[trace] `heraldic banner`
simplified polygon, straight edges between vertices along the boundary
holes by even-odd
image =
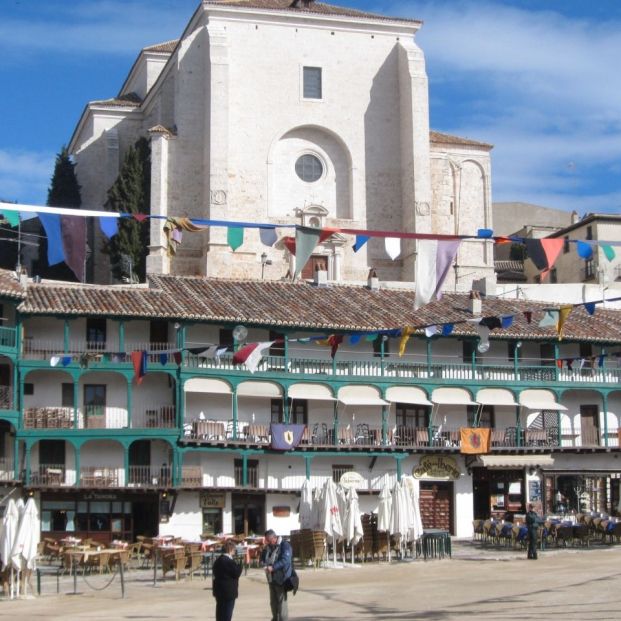
[[[305,429],[305,425],[289,424],[271,424],[271,448],[274,450],[280,450],[285,451],[297,447],[301,440]]]
[[[464,454],[486,454],[490,452],[491,444],[491,429],[487,428],[460,428],[460,452]]]

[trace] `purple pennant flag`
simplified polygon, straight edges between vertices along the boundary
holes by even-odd
[[[459,249],[461,240],[419,240],[416,260],[415,305],[415,310],[428,303],[434,298],[440,299],[442,285]]]
[[[274,450],[286,451],[297,447],[301,440],[305,429],[305,425],[287,424],[271,424],[271,448]]]
[[[75,216],[61,215],[61,224],[62,240],[65,257],[65,262],[74,273],[79,282],[84,282],[85,270],[86,246],[86,218],[79,216]]]

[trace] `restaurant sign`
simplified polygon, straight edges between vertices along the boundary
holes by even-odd
[[[358,472],[354,471],[349,471],[344,473],[341,477],[339,482],[343,487],[350,488],[359,488],[364,485],[365,479]]]
[[[461,474],[460,470],[455,459],[448,456],[426,456],[421,458],[419,466],[413,469],[413,476],[418,479],[429,480],[455,480],[459,478]]]
[[[202,492],[200,495],[200,508],[218,508],[223,509],[225,506],[225,492]]]

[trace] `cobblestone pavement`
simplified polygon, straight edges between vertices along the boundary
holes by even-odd
[[[468,618],[504,621],[514,620],[526,621],[543,619],[576,620],[621,620],[621,592],[620,588],[621,546],[545,550],[537,561],[527,561],[525,551],[482,547],[480,543],[454,542],[452,560],[414,561],[358,564],[354,567],[300,570],[301,591],[290,599],[290,619],[299,621],[358,620],[397,621],[415,619],[439,621]],[[102,587],[110,578],[106,576],[78,580],[79,596],[68,595],[73,585],[72,579],[64,576],[60,583],[61,595],[55,595],[56,579],[50,576],[44,577],[44,593],[42,597],[0,602],[0,619],[16,619],[57,621],[132,620],[209,620],[214,618],[214,602],[210,592],[210,580],[197,577],[176,582],[170,578],[154,587],[150,570],[129,572],[126,599],[121,599],[118,578],[106,590],[96,591],[90,587]],[[269,620],[268,592],[262,572],[253,568],[240,581],[240,595],[233,618],[240,621]]]

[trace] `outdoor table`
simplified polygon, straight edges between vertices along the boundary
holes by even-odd
[[[451,557],[451,542],[449,532],[441,529],[428,529],[423,531],[423,536],[416,542],[416,553],[417,557],[422,555],[424,560],[437,558],[442,559],[446,557]]]

